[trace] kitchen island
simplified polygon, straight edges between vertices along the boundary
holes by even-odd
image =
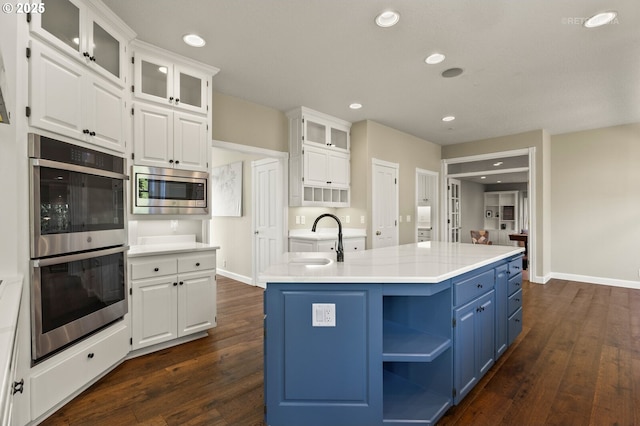
[[[299,425],[334,425],[433,424],[453,405],[463,398],[521,331],[521,258],[523,249],[518,247],[425,242],[347,254],[343,263],[335,261],[334,253],[286,253],[280,262],[268,268],[260,277],[266,283],[265,304],[265,397],[267,424],[274,426]]]

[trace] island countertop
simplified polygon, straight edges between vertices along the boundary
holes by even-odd
[[[431,241],[355,252],[345,253],[344,262],[336,262],[336,253],[312,252],[285,253],[280,260],[265,270],[259,277],[259,281],[263,283],[275,282],[348,283],[437,283],[481,267],[518,254],[524,251],[523,247],[492,245],[480,245]],[[308,265],[294,262],[306,258],[327,258],[332,261],[326,265]]]

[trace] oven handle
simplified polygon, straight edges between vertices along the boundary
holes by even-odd
[[[117,179],[126,180],[130,180],[128,175],[82,166],[65,163],[43,159],[30,158],[30,165],[37,167],[45,167],[66,170],[74,172],[82,173]]]
[[[35,259],[31,261],[32,267],[36,268],[71,262],[109,255],[127,251],[130,247],[126,245],[107,249],[85,252],[76,254],[66,255],[42,259]]]

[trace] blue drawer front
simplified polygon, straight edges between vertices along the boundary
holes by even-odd
[[[508,282],[508,294],[509,296],[513,295],[516,291],[520,290],[522,285],[522,276],[523,275],[519,274],[515,276],[511,276],[511,277]]]
[[[509,317],[508,326],[508,342],[510,346],[513,342],[522,331],[522,315],[523,311],[520,307],[513,315]]]
[[[509,265],[509,273],[512,277],[513,276],[522,272],[522,263],[523,265],[522,257],[519,257],[515,259],[510,261],[508,265]]]
[[[520,289],[509,297],[508,302],[508,315],[510,316],[516,311],[520,308],[522,307],[522,290]]]
[[[489,291],[494,288],[495,276],[495,271],[492,269],[485,272],[475,275],[454,283],[454,305],[459,306]]]

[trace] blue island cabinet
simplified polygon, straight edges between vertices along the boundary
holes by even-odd
[[[516,255],[457,275],[438,283],[339,283],[339,276],[331,283],[307,282],[268,282],[265,297],[265,399],[266,421],[269,426],[325,426],[424,425],[435,424],[452,405],[461,401],[515,339],[522,329],[521,255]]]
[[[369,284],[269,283],[265,295],[265,395],[267,424],[272,426],[327,425],[362,426],[405,424],[433,424],[452,404],[451,390],[453,377],[452,357],[451,290],[449,281],[437,284]]]

